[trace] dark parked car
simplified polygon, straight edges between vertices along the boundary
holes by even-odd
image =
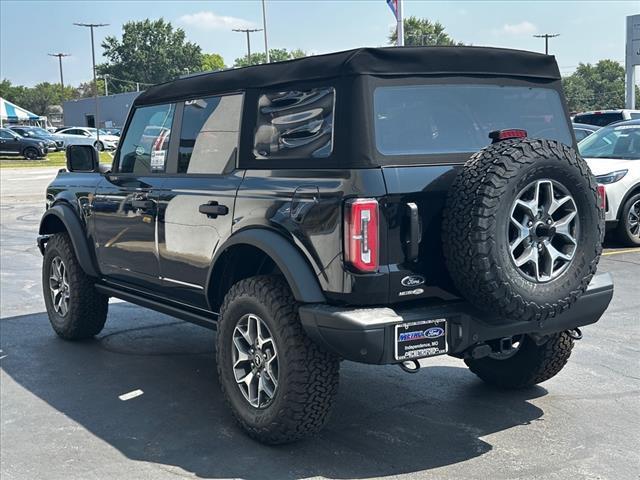
[[[0,156],[21,156],[30,160],[34,160],[46,156],[48,150],[43,141],[41,140],[23,137],[9,129],[5,128],[0,128]]]
[[[60,172],[48,188],[38,244],[43,254],[43,287],[48,316],[56,334],[70,340],[98,335],[106,322],[109,297],[116,297],[217,330],[216,356],[220,385],[237,422],[255,439],[268,443],[290,442],[321,429],[336,398],[340,360],[397,365],[413,373],[432,356],[447,354],[462,359],[483,381],[505,388],[522,388],[546,381],[562,370],[580,333],[579,327],[597,322],[611,301],[613,286],[609,274],[596,275],[604,227],[595,180],[577,150],[562,97],[561,78],[554,57],[515,50],[471,47],[407,47],[355,50],[193,76],[149,88],[135,99],[109,172],[99,167],[97,153],[91,146],[71,146],[67,151],[68,170]]]
[[[573,128],[575,137],[577,142],[579,142],[588,136],[602,128],[594,125],[577,123],[572,123]]]
[[[8,128],[17,133],[23,137],[39,140],[43,142],[49,151],[58,151],[64,149],[64,141],[59,137],[40,127],[16,125],[14,126],[9,126]]]

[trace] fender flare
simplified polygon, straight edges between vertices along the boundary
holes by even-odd
[[[622,218],[622,213],[624,206],[627,201],[637,189],[640,188],[640,182],[634,185],[630,188],[628,189],[619,206],[619,210],[617,213],[617,219],[619,222]]]
[[[261,250],[273,260],[286,279],[296,300],[303,303],[325,303],[326,301],[317,278],[313,270],[297,247],[281,235],[265,228],[249,228],[232,235],[217,251],[212,262],[211,272],[213,272],[220,257],[231,247],[235,245],[250,245]]]
[[[43,214],[39,227],[39,234],[42,235],[57,233],[47,228],[46,224],[48,219],[53,216],[62,222],[71,240],[76,257],[81,267],[86,274],[93,277],[100,277],[94,263],[83,228],[78,217],[74,212],[71,207],[60,204],[57,204],[50,208]]]

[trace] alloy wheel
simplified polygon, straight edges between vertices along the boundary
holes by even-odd
[[[538,283],[545,283],[558,277],[566,270],[573,260],[577,247],[577,238],[579,223],[577,206],[573,198],[564,186],[554,180],[542,179],[531,183],[519,193],[511,208],[508,230],[509,250],[511,259],[518,270],[526,279]]]
[[[278,387],[278,357],[275,342],[268,327],[261,318],[253,314],[247,314],[240,319],[234,330],[232,337],[232,357],[234,377],[239,388],[246,400],[255,408],[264,408],[270,405],[274,398]]]
[[[49,282],[50,292],[53,307],[56,313],[63,317],[66,316],[69,309],[70,287],[69,286],[66,266],[60,257],[56,256],[51,263]]]
[[[631,236],[640,239],[640,199],[634,202],[631,206],[628,213],[627,218],[627,228]]]

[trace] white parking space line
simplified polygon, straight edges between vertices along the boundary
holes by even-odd
[[[137,397],[143,395],[143,391],[139,389],[137,389],[130,392],[120,395],[118,398],[123,401],[126,401]]]

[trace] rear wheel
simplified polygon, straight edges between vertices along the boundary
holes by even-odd
[[[617,229],[618,239],[626,245],[629,246],[640,246],[640,193],[630,196],[623,206]]]
[[[24,150],[23,155],[27,160],[35,160],[39,157],[39,153],[36,149],[32,147],[29,147]]]
[[[101,294],[95,289],[93,279],[84,273],[76,258],[71,240],[65,232],[54,235],[47,244],[43,261],[42,280],[45,303],[50,322],[54,330],[60,337],[70,340],[77,340],[93,337],[103,329],[106,319],[108,308],[108,297]]]
[[[221,309],[217,338],[217,367],[221,386],[226,400],[240,426],[252,437],[264,443],[275,444],[291,442],[319,431],[327,420],[337,392],[338,383],[339,361],[336,356],[321,349],[306,336],[299,321],[296,303],[285,281],[278,276],[257,276],[237,282],[227,294]]]
[[[96,148],[99,152],[104,151],[104,144],[100,141],[96,141],[94,144],[94,148]]]
[[[551,378],[560,372],[569,359],[574,343],[573,339],[565,331],[554,335],[542,345],[538,345],[530,336],[524,336],[518,339],[517,349],[511,353],[503,354],[493,354],[488,357],[477,359],[466,359],[465,362],[472,372],[484,381],[490,384],[501,388],[510,389],[526,388],[545,381]]]

